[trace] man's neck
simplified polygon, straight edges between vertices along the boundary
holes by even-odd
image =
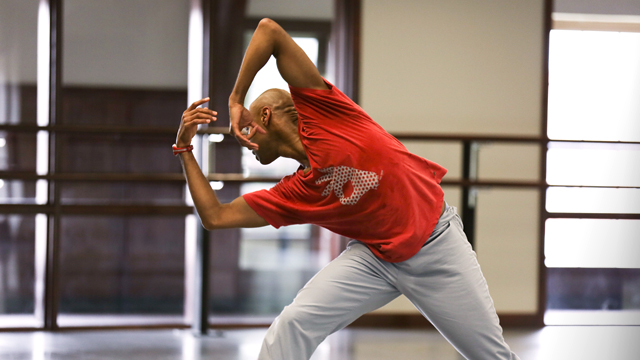
[[[301,141],[299,136],[297,132],[289,134],[288,138],[284,139],[282,147],[280,149],[280,156],[291,158],[299,162],[304,168],[306,173],[311,168],[310,163],[307,154]]]

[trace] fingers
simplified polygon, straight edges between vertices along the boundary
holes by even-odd
[[[266,131],[261,127],[254,122],[254,123],[251,124],[254,126],[249,127],[249,132],[246,137],[249,139],[253,138],[253,136],[257,133],[266,134]]]
[[[195,119],[205,119],[213,121],[217,121],[217,112],[207,109],[199,108],[194,111],[190,112],[187,112],[183,114],[183,118],[186,122],[187,121]]]
[[[258,125],[254,122],[253,124],[255,125],[254,128],[256,131],[255,130],[254,135],[255,133],[256,132],[258,132],[262,134],[266,134],[266,133],[265,129],[264,129]],[[252,134],[251,136],[253,136]]]
[[[189,106],[187,110],[188,111],[190,111],[205,103],[209,101],[210,99],[211,98],[207,97],[196,101]]]
[[[237,126],[231,126],[231,133],[241,145],[248,148],[252,150],[258,150],[259,146],[249,140],[254,136],[256,130],[255,128],[260,126],[254,126],[251,130],[248,135],[243,134],[241,130]]]
[[[241,145],[250,149],[251,150],[258,150],[259,146],[249,140],[249,137],[242,135],[238,136],[236,136],[236,138]]]
[[[217,120],[217,112],[211,110],[206,108],[198,108],[186,111],[183,114],[182,123],[183,121],[184,126],[187,126],[195,124],[197,125],[202,124],[207,124],[211,122]]]
[[[201,114],[208,115],[212,117],[213,117],[217,116],[217,112],[209,109],[207,108],[195,108],[197,109],[187,110],[183,113],[183,117],[188,116],[192,116],[195,114]]]

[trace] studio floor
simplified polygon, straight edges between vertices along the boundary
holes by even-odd
[[[188,330],[121,330],[38,332],[0,332],[0,360],[47,360],[52,359],[77,360],[109,360],[113,359],[160,360],[198,360],[202,359],[225,360],[256,360],[266,328],[216,331],[207,336],[195,336]],[[505,338],[515,352],[524,360],[640,360],[640,326],[548,326],[541,329],[505,329]],[[462,359],[440,334],[433,330],[360,329],[345,329],[331,336],[314,353],[312,360],[360,360],[397,359],[408,360],[417,359],[458,360]]]

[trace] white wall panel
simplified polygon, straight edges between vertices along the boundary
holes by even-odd
[[[407,0],[390,1],[377,0],[363,0],[362,24],[361,106],[388,131],[489,133],[538,135],[540,131],[543,57],[543,0],[517,2],[506,0],[483,2],[464,0],[441,1]]]
[[[540,145],[534,144],[516,144],[494,143],[484,143],[480,145],[479,160],[479,179],[484,180],[504,180],[527,181],[538,181],[540,177]]]
[[[481,189],[478,195],[478,206],[476,212],[476,242],[475,247],[480,265],[487,281],[497,311],[503,313],[535,313],[537,309],[538,291],[538,273],[539,259],[538,255],[539,195],[537,190],[489,189]]]
[[[543,73],[546,62],[544,55],[544,0],[479,2],[468,0],[437,1],[433,0],[362,0],[362,45],[360,83],[360,105],[389,132],[428,132],[461,134],[540,135],[543,104]],[[476,241],[479,258],[498,311],[502,313],[532,314],[536,312],[538,296],[538,190],[480,189],[477,216]],[[492,143],[481,147],[479,175],[481,179],[510,180],[537,180],[539,176],[539,151],[537,145],[519,145]],[[410,151],[440,163],[451,170],[446,178],[455,179],[461,176],[461,145],[441,142],[405,142]],[[415,312],[410,303],[400,298],[379,311],[388,313]],[[446,189],[451,205],[459,206],[460,190]]]

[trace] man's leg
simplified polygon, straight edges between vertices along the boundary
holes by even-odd
[[[429,243],[417,254],[405,262],[396,264],[399,270],[397,286],[432,323],[451,344],[466,358],[472,360],[514,360],[519,358],[510,349],[504,340],[498,318],[484,278],[475,255],[462,230],[462,223],[454,208],[450,208],[441,216],[441,221],[449,221],[449,225],[443,233]]]
[[[362,315],[380,307],[401,294],[390,283],[395,276],[395,267],[378,259],[361,243],[353,242],[342,254],[313,277],[297,295],[292,304],[286,307],[269,329],[265,337],[259,357],[260,360],[298,360],[309,359],[319,344],[330,334],[345,327]]]

